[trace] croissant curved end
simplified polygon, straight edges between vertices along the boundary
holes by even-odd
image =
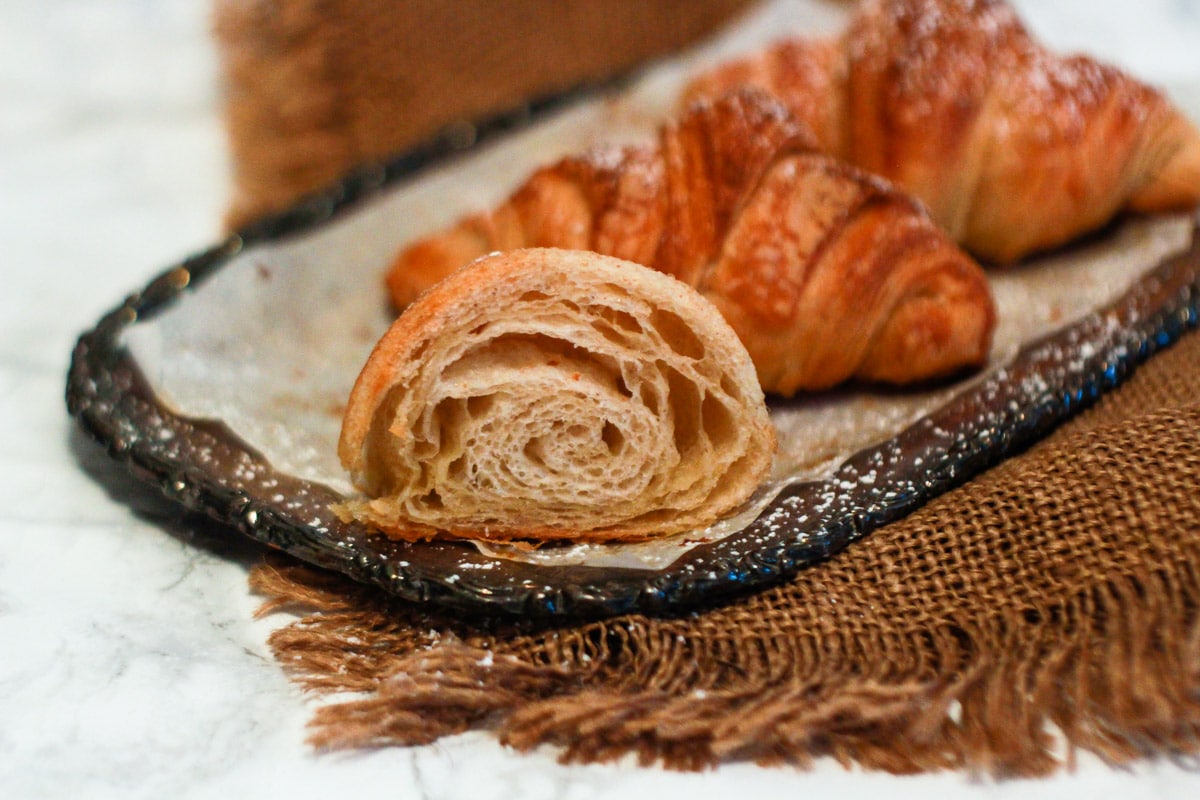
[[[941,269],[931,270],[911,287],[910,293],[894,310],[875,338],[874,343],[858,372],[860,378],[881,383],[904,384],[919,380],[937,380],[982,367],[989,359],[997,318],[997,311],[990,287],[981,270],[973,262],[952,256],[943,260]]]
[[[1200,130],[1184,119],[1177,117],[1173,139],[1178,143],[1162,168],[1154,174],[1150,181],[1136,191],[1131,197],[1129,203],[1130,209],[1143,212],[1155,212],[1187,209],[1200,204]]]
[[[646,267],[591,252],[526,248],[489,255],[462,268],[424,294],[400,316],[376,346],[353,388],[343,422],[338,454],[363,495],[338,509],[395,538],[454,538],[610,541],[644,539],[706,526],[745,502],[769,472],[775,445],[774,430],[747,351],[714,307],[687,285]]]
[[[463,265],[493,250],[492,243],[485,225],[486,219],[482,214],[464,220],[455,227],[443,233],[428,237],[400,251],[386,273],[385,280],[389,294],[396,308],[403,309],[415,300],[419,295]]]

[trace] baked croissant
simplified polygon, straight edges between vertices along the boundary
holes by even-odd
[[[529,248],[486,257],[455,273],[407,309],[377,344],[354,386],[343,421],[338,455],[367,499],[349,501],[341,511],[397,538],[418,539],[440,535],[491,540],[635,540],[706,526],[745,501],[768,475],[776,437],[747,352],[718,312],[687,285],[645,267],[589,252]]]
[[[902,383],[940,377],[986,361],[996,317],[989,285],[980,267],[949,241],[917,203],[885,183],[816,151],[810,134],[780,104],[761,92],[746,91],[695,104],[681,119],[662,128],[659,146],[597,151],[543,168],[498,209],[466,218],[454,228],[411,245],[399,254],[387,277],[394,301],[401,307],[462,264],[486,252],[530,246],[548,246],[591,250],[653,267],[694,287],[720,310],[749,350],[764,390],[784,394],[831,387],[850,379]]]
[[[1085,56],[1057,57],[1034,40],[1008,5],[998,0],[871,0],[863,4],[843,35],[833,40],[787,40],[757,55],[723,65],[696,79],[684,92],[684,101],[717,96],[739,86],[752,85],[773,93],[814,131],[823,150],[888,179],[923,201],[950,236],[978,256],[1001,264],[1065,242],[1104,225],[1122,209],[1150,212],[1190,208],[1200,202],[1200,132],[1158,92],[1115,68]]]

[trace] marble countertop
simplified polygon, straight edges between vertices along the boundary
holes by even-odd
[[[550,749],[522,755],[501,748],[486,732],[457,736],[426,747],[318,754],[303,742],[313,702],[290,683],[268,653],[264,640],[281,618],[252,619],[258,600],[247,588],[246,571],[262,555],[256,547],[180,514],[125,475],[68,419],[62,398],[66,365],[75,337],[101,314],[164,267],[216,241],[229,182],[207,5],[199,0],[48,0],[40,3],[0,2],[0,235],[4,289],[0,294],[0,752],[0,797],[180,798],[251,795],[322,799],[344,791],[428,798],[639,798],[686,792],[693,798],[841,793],[929,798],[938,796],[1139,798],[1196,796],[1200,773],[1163,761],[1116,771],[1085,757],[1075,772],[1048,780],[995,782],[951,774],[905,778],[849,771],[824,761],[808,772],[734,764],[698,775],[624,765],[561,767]],[[1140,3],[1024,0],[1018,4],[1033,28],[1058,47],[1096,52],[1168,90],[1200,120],[1200,0],[1150,0]]]

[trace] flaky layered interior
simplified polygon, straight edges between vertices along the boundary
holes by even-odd
[[[339,453],[365,497],[346,506],[351,514],[393,535],[412,539],[444,534],[487,539],[638,539],[705,526],[746,500],[769,470],[774,435],[752,364],[733,332],[711,305],[683,283],[638,265],[590,253],[555,250],[519,250],[479,260],[446,280],[405,312],[376,348],[351,397]]]

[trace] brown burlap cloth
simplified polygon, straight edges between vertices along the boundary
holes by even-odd
[[[664,619],[630,615],[599,622],[545,627],[467,620],[407,604],[290,561],[273,561],[255,570],[252,585],[268,598],[264,611],[287,608],[303,616],[274,633],[269,644],[295,681],[320,692],[360,692],[317,708],[312,741],[330,747],[424,742],[482,725],[518,749],[553,742],[568,760],[595,761],[636,753],[643,760],[689,769],[736,757],[804,764],[820,754],[895,773],[957,767],[1000,775],[1042,775],[1070,762],[1079,747],[1117,763],[1144,756],[1194,756],[1200,749],[1200,337],[1191,334],[1137,371],[1127,384],[1032,448],[781,586],[715,608]],[[411,51],[425,59],[437,43],[402,38],[417,35],[391,3],[283,1],[218,5],[217,29],[231,82],[231,122],[240,193],[232,215],[241,218],[285,202],[359,159],[425,133],[454,114],[431,115],[420,132],[374,137],[388,114],[398,129],[422,111],[393,99]],[[568,78],[591,78],[697,34],[733,4],[711,3],[696,24],[648,35],[601,67],[594,61]],[[387,21],[398,40],[367,39],[356,56],[344,53],[349,19]],[[258,79],[267,84],[251,119],[240,109]],[[677,3],[649,3],[646,18],[668,13]],[[520,40],[527,18],[522,23],[501,32]],[[539,3],[503,4],[526,11]],[[282,101],[275,91],[303,92]],[[412,3],[432,16],[434,4]],[[480,110],[476,96],[462,108]]]

